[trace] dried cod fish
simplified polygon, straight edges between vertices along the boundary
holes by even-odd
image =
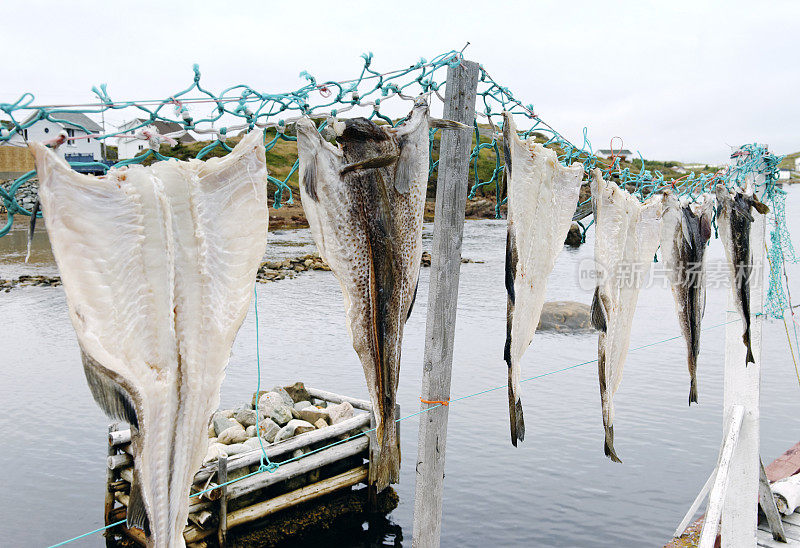
[[[503,125],[506,187],[508,198],[508,226],[506,250],[505,281],[507,292],[507,333],[504,354],[508,367],[508,387],[511,440],[513,445],[524,439],[525,431],[520,393],[520,360],[533,339],[541,315],[548,277],[562,248],[575,211],[584,170],[579,162],[565,168],[559,163],[556,152],[530,140],[522,141],[517,134],[512,116],[505,112]]]
[[[661,232],[661,253],[673,295],[675,307],[682,333],[687,343],[687,360],[690,379],[689,404],[698,402],[697,374],[696,374],[701,325],[705,307],[706,286],[705,261],[705,253],[711,234],[711,219],[713,211],[713,198],[705,193],[695,202],[682,202],[670,191],[664,195],[664,208]]]
[[[416,294],[422,249],[421,235],[429,166],[428,130],[431,123],[446,128],[465,127],[454,122],[431,120],[426,102],[418,101],[406,121],[395,128],[380,126],[362,117],[333,123],[339,148],[323,140],[310,118],[301,119],[297,124],[301,198],[318,250],[338,279],[343,293],[348,330],[363,367],[371,400],[376,411],[377,435],[380,451],[369,481],[379,491],[399,479],[400,452],[396,432],[395,411],[403,328],[412,308]]]
[[[745,365],[755,362],[751,347],[750,332],[750,278],[753,273],[752,255],[750,247],[750,235],[752,223],[756,221],[752,211],[754,208],[757,214],[764,215],[769,211],[768,206],[759,201],[750,185],[744,190],[740,189],[729,191],[723,184],[718,184],[715,189],[717,201],[717,223],[729,266],[729,276],[736,306],[744,324],[743,342],[747,349],[745,361]]]
[[[600,331],[598,343],[598,370],[605,435],[603,452],[615,462],[621,462],[614,449],[614,410],[613,397],[621,382],[623,369],[629,346],[632,322],[641,286],[649,271],[655,252],[658,247],[663,198],[655,195],[642,203],[612,181],[605,181],[599,169],[592,172],[591,189],[594,206],[595,230],[595,257],[597,285],[594,294],[591,313],[593,326]]]
[[[104,179],[78,174],[63,160],[41,144],[31,144],[40,178],[40,193],[46,226],[65,289],[70,316],[78,338],[87,379],[96,402],[111,417],[131,423],[135,473],[127,516],[128,524],[146,530],[151,547],[184,546],[183,533],[187,521],[190,486],[206,452],[208,419],[219,403],[219,391],[234,339],[252,299],[256,271],[265,249],[267,228],[266,170],[262,131],[251,131],[228,156],[207,161],[171,161],[111,170]]]

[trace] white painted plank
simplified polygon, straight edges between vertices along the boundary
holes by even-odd
[[[717,471],[716,466],[703,486],[679,525],[676,529],[673,535],[673,538],[680,537],[686,529],[705,498],[713,483],[716,477]]]
[[[716,477],[709,496],[709,501],[699,543],[697,548],[712,548],[715,544],[720,525],[720,519],[723,509],[723,501],[725,500],[729,484],[729,471],[732,458],[738,443],[744,412],[744,408],[740,406],[733,406],[729,418],[726,422],[728,427],[719,461]],[[755,528],[753,534],[753,545],[755,545]]]
[[[781,516],[776,505],[769,481],[764,468],[763,463],[759,461],[759,470],[760,474],[759,481],[759,503],[767,519],[773,538],[778,541],[786,541],[785,531],[782,523]]]
[[[796,512],[794,513],[783,517],[783,522],[786,523],[790,523],[796,525],[800,525],[800,514]]]

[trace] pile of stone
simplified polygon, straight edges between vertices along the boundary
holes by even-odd
[[[320,270],[329,271],[330,267],[320,258],[319,254],[315,253],[296,258],[285,259],[281,261],[266,261],[260,267],[257,273],[257,281],[263,283],[280,280],[287,278],[292,278],[301,272],[312,270]]]
[[[57,276],[52,277],[40,275],[22,275],[15,279],[0,279],[0,291],[10,292],[13,287],[31,286],[54,287],[62,285],[61,278]]]
[[[29,180],[20,187],[15,194],[15,198],[18,205],[30,211],[32,211],[35,202],[38,196],[38,180]],[[8,191],[13,181],[9,181],[8,183],[1,185],[4,190]],[[0,213],[6,213],[6,210],[1,200],[0,203]]]
[[[430,252],[424,251],[421,256],[421,267],[430,267],[432,258]],[[461,257],[461,264],[474,263],[478,263],[482,264],[485,261],[474,260],[467,258]]]
[[[236,408],[217,411],[212,417],[208,430],[209,443],[204,463],[213,461],[222,456],[230,456],[258,449],[280,442],[304,433],[334,425],[354,416],[354,407],[349,403],[331,404],[310,397],[301,381],[287,386],[276,386],[270,390],[254,393],[251,402],[245,403]]]

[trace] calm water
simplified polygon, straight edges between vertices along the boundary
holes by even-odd
[[[661,546],[668,538],[714,466],[720,441],[724,327],[703,333],[699,369],[700,405],[689,408],[684,344],[681,338],[630,353],[616,403],[616,448],[625,464],[614,464],[603,456],[601,416],[595,363],[522,384],[527,431],[526,441],[516,450],[509,442],[506,390],[497,390],[452,404],[449,416],[442,546]],[[2,382],[0,386],[0,467],[2,471],[0,544],[11,546],[46,546],[101,526],[107,421],[93,401],[86,386],[62,288],[23,288],[0,294],[0,315],[3,319]],[[300,381],[335,392],[367,398],[363,372],[347,338],[339,286],[330,272],[309,272],[294,279],[258,286],[263,385]],[[507,368],[501,358],[505,331],[505,295],[502,281],[505,237],[505,221],[473,221],[466,224],[463,256],[487,262],[462,265],[452,390],[453,398],[505,384]],[[800,393],[781,322],[765,322],[762,385],[762,456],[767,463],[798,440]],[[596,358],[596,334],[574,336],[539,334],[523,360],[524,378]],[[418,410],[429,269],[423,269],[416,308],[406,327],[399,397],[404,416]],[[679,335],[669,290],[658,285],[642,290],[632,335],[632,348]],[[239,333],[222,390],[222,404],[232,406],[249,398],[256,385],[254,317],[251,312]],[[402,528],[403,545],[411,546],[417,417],[401,422],[404,457],[399,492],[401,502],[390,518]],[[578,284],[578,265],[592,256],[592,242],[576,251],[565,249],[549,282],[548,299],[590,302],[592,293]],[[0,240],[0,278],[33,271],[56,273],[44,234],[38,234],[32,267],[18,263],[24,255],[24,234],[17,232]],[[314,250],[307,230],[274,233],[268,252],[272,258],[298,255]],[[725,322],[725,288],[709,288],[705,327]],[[800,195],[794,190],[787,201],[789,219],[800,219]],[[799,268],[790,269],[793,293],[800,296]],[[102,536],[95,535],[72,545],[101,546]],[[721,247],[716,240],[709,252],[711,261],[721,259]],[[794,220],[794,232],[800,234],[800,222]]]

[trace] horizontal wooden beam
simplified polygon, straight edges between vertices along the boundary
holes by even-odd
[[[281,465],[275,472],[265,472],[242,479],[228,486],[228,499],[234,499],[243,495],[289,479],[338,461],[367,451],[369,443],[367,436],[360,437],[306,456],[301,459]]]
[[[345,396],[322,390],[313,388],[305,388],[311,397],[338,404],[346,402],[351,404],[355,408],[370,412],[372,411],[372,405],[370,401]]]
[[[264,450],[267,457],[271,459],[311,445],[329,440],[334,441],[337,437],[346,433],[369,425],[370,419],[369,414],[362,413],[334,425],[304,433],[275,444],[265,445]],[[261,449],[257,449],[229,457],[227,470],[236,470],[259,462],[262,454]],[[203,483],[217,471],[217,465],[215,461],[203,466],[194,477],[194,483]]]
[[[368,466],[361,466],[338,475],[300,488],[276,497],[235,511],[228,514],[228,528],[236,527],[265,517],[291,507],[357,484],[366,481],[368,474]]]

